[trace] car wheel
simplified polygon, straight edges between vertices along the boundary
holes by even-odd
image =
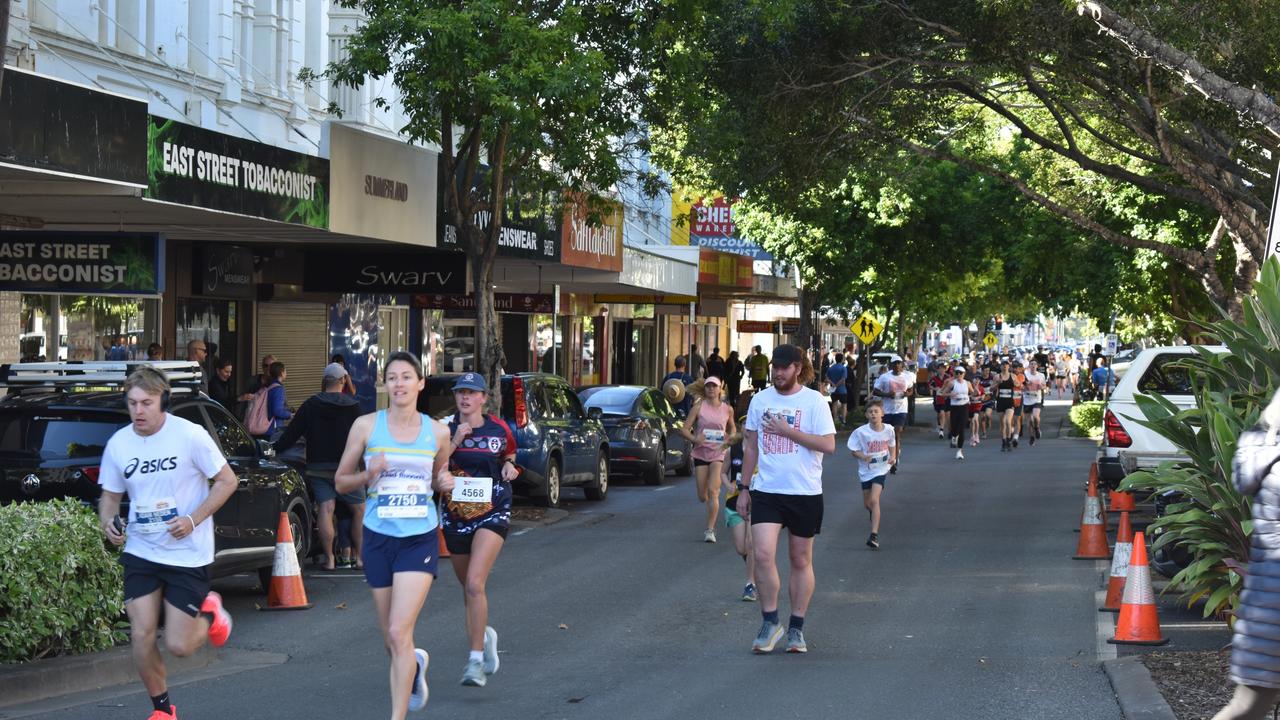
[[[654,465],[643,473],[643,480],[646,485],[656,486],[661,484],[665,476],[666,445],[663,444],[659,446]]]
[[[608,490],[609,472],[609,464],[607,452],[602,450],[598,455],[596,476],[592,484],[587,485],[584,489],[585,495],[588,500],[597,501],[602,501],[606,498]]]
[[[301,497],[291,503],[288,510],[288,519],[293,539],[294,548],[300,567],[304,564],[310,553],[312,528],[309,514],[306,508],[306,503]]]
[[[536,504],[544,507],[553,508],[558,507],[560,503],[561,481],[561,472],[558,460],[553,458],[549,462],[541,490],[541,494],[534,498]]]

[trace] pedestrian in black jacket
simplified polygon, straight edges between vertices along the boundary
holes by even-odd
[[[274,445],[278,453],[287,450],[301,438],[305,438],[307,459],[306,478],[313,491],[313,496],[319,508],[319,531],[325,555],[324,570],[331,571],[336,569],[334,517],[338,498],[350,508],[352,517],[352,543],[355,558],[360,558],[364,498],[364,490],[338,495],[334,475],[346,444],[350,428],[361,413],[357,399],[342,392],[348,374],[339,363],[330,363],[324,370],[323,391],[305,400]],[[357,568],[363,564],[357,559]]]
[[[739,356],[738,351],[732,350],[725,363],[726,382],[728,394],[728,402],[736,411],[742,382],[745,372],[745,367]]]

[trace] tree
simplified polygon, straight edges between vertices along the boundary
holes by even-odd
[[[651,57],[646,41],[661,28],[658,3],[534,2],[511,0],[337,0],[337,5],[360,9],[367,18],[347,41],[346,56],[331,63],[325,72],[336,82],[357,88],[369,77],[391,76],[408,119],[402,133],[411,140],[439,144],[445,216],[458,232],[459,244],[468,257],[471,283],[477,299],[476,334],[477,367],[489,380],[491,408],[499,407],[501,387],[496,374],[503,361],[493,297],[492,271],[510,196],[532,197],[538,211],[556,216],[556,209],[546,207],[549,189],[606,190],[623,175],[618,159],[628,152],[627,141],[641,136],[637,131],[638,111]],[[375,98],[376,105],[389,107],[387,98]]]

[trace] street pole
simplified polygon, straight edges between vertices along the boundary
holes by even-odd
[[[694,346],[696,343],[696,301],[690,301],[689,306],[689,317],[690,337],[686,360],[686,372],[697,381],[696,370],[694,366]]]
[[[11,0],[0,0],[0,92],[2,92],[3,85],[4,63],[5,56],[7,53],[7,45],[9,25]]]
[[[558,321],[558,317],[560,313],[560,284],[553,284],[553,311],[552,316],[553,320],[551,330],[552,336],[551,351],[552,355],[551,372],[553,375],[557,374],[557,366],[558,346],[557,341]]]
[[[1273,256],[1280,255],[1280,227],[1278,227],[1277,218],[1280,213],[1280,181],[1280,169],[1278,167],[1269,221],[1267,247],[1262,260],[1263,264]]]

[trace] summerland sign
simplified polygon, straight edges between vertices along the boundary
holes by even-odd
[[[330,159],[331,200],[329,229],[336,232],[422,247],[435,247],[436,241],[437,154],[429,150],[354,129],[335,122],[327,122],[323,132],[322,148],[326,142]]]
[[[466,258],[458,253],[420,250],[406,251],[374,251],[362,250],[354,252],[309,250],[304,261],[304,290],[318,292],[412,294],[418,293],[441,294],[466,294]]]

